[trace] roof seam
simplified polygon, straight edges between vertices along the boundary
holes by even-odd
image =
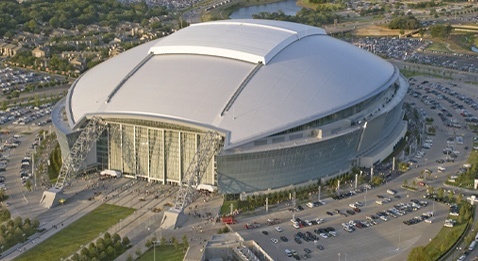
[[[258,62],[258,63],[244,79],[241,83],[237,90],[235,91],[233,95],[229,100],[225,107],[224,108],[221,113],[221,117],[225,115],[226,112],[228,112],[234,102],[242,91],[246,86],[247,84],[257,72],[263,65],[263,63],[262,62]]]
[[[126,82],[129,78],[143,66],[154,54],[152,53],[148,53],[146,57],[137,64],[121,81],[106,98],[105,103],[109,103],[112,98],[117,92]]]

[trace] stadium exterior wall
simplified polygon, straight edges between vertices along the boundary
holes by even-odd
[[[332,139],[281,149],[260,152],[244,153],[232,155],[219,156],[217,161],[218,169],[218,187],[220,193],[229,194],[237,194],[245,192],[265,191],[269,189],[274,189],[287,186],[328,177],[348,171],[356,160],[356,150],[362,130],[360,128]]]

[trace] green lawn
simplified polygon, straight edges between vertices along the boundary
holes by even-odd
[[[15,260],[24,261],[34,260],[39,261],[43,260],[48,261],[57,260],[68,257],[79,249],[81,245],[87,246],[89,242],[104,232],[110,227],[134,212],[134,209],[116,206],[107,204],[104,204],[94,210],[54,235],[36,246]]]
[[[154,256],[154,248],[152,248],[146,252],[137,259],[139,261],[154,261],[154,257],[156,261],[182,261],[184,258],[185,253],[183,253],[183,251],[182,244],[180,244],[177,250],[174,247],[170,246],[156,246],[155,251],[156,249],[156,253]]]
[[[447,47],[445,43],[437,42],[435,42],[431,44],[425,49],[428,51],[436,51],[440,52],[451,53],[450,49]]]
[[[425,248],[425,251],[432,260],[436,260],[445,252],[453,246],[453,245],[459,238],[463,233],[466,227],[466,222],[461,224],[457,225],[453,228],[443,227],[440,231]]]

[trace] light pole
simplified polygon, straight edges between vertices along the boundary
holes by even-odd
[[[398,244],[397,251],[401,250],[400,249],[400,241],[401,237],[400,239],[401,233],[401,225],[399,225],[399,231],[398,240]]]
[[[366,202],[367,189],[368,191],[367,187],[365,187],[364,202],[364,207],[366,207],[367,201]]]
[[[26,234],[23,234],[23,242],[25,242],[25,238]]]
[[[154,261],[156,260],[155,257],[156,250],[155,252],[156,241],[153,241],[154,252],[153,257],[154,255]]]
[[[37,185],[37,181],[35,169],[35,161],[36,151],[36,147],[34,147],[34,151],[32,157],[31,156],[32,160],[32,174],[34,178],[34,186],[36,190]]]

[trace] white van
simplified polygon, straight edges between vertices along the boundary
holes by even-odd
[[[120,171],[114,170],[104,170],[100,172],[100,175],[103,176],[108,176],[116,178],[118,178],[122,176],[122,173]]]
[[[473,251],[476,246],[477,242],[478,241],[472,241],[472,243],[470,245],[468,249],[469,251]]]

